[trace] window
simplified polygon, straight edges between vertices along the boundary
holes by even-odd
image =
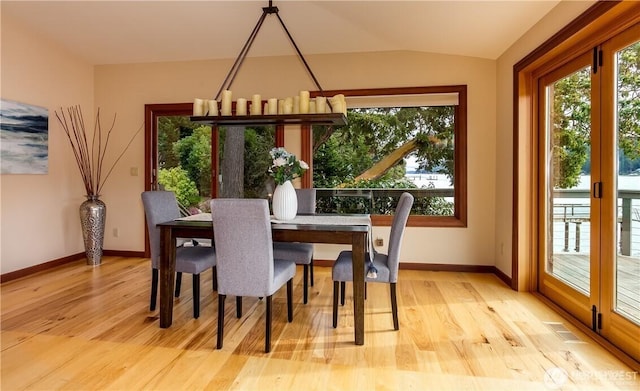
[[[195,208],[207,211],[209,199],[222,196],[231,197],[267,197],[272,191],[272,182],[268,176],[268,168],[271,162],[268,152],[273,146],[283,144],[283,127],[255,126],[246,129],[242,132],[224,127],[216,128],[191,122],[189,118],[192,112],[192,103],[181,103],[177,104],[145,104],[146,129],[145,136],[147,143],[144,160],[148,163],[145,169],[145,190],[156,189],[166,189],[175,191],[179,202],[186,208]],[[225,150],[232,151],[226,155],[232,159],[225,159]],[[226,137],[229,133],[234,137]]]
[[[303,137],[303,151],[310,151],[302,158],[312,162],[312,186],[317,188],[318,210],[322,212],[355,213],[370,213],[375,225],[390,225],[400,193],[407,191],[414,195],[415,201],[408,224],[412,226],[466,226],[466,86],[428,87],[327,91],[324,95],[344,94],[347,102],[348,125],[340,127],[314,127],[311,137]]]

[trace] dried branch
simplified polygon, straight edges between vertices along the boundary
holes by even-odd
[[[98,109],[94,125],[94,130],[91,139],[91,145],[89,145],[88,139],[82,112],[80,106],[73,106],[66,109],[66,113],[61,107],[60,112],[55,112],[56,116],[66,135],[75,157],[77,165],[81,175],[87,196],[99,196],[102,189],[106,181],[117,164],[131,145],[136,136],[140,133],[143,127],[142,125],[133,135],[125,147],[103,177],[105,159],[107,152],[111,134],[115,127],[116,114],[104,140],[100,117],[100,109]]]

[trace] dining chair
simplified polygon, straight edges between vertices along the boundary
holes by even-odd
[[[287,313],[289,322],[293,321],[292,289],[296,266],[292,260],[274,259],[271,225],[267,199],[212,199],[211,208],[217,257],[218,298],[218,324],[217,349],[223,348],[224,326],[224,309],[226,295],[236,296],[237,316],[241,318],[241,297],[251,297],[266,298],[265,353],[271,351],[272,295],[287,283]]]
[[[373,277],[369,276],[365,276],[365,291],[366,293],[366,282],[380,282],[390,284],[390,295],[394,328],[395,330],[399,329],[396,292],[396,286],[398,274],[400,252],[402,239],[406,225],[407,220],[413,204],[414,198],[411,194],[405,192],[401,196],[397,205],[393,219],[391,228],[387,254],[378,253],[374,251],[373,258],[373,264],[377,271],[377,276]],[[352,251],[342,251],[333,266],[332,271],[332,278],[334,282],[333,293],[333,327],[337,328],[339,283],[342,297],[341,304],[344,305],[345,287],[345,281],[353,281],[352,258]],[[369,260],[370,253],[365,255]]]
[[[298,265],[303,265],[303,301],[306,305],[308,301],[308,285],[314,286],[313,259],[313,253],[314,249],[313,244],[309,243],[274,242],[274,258],[290,260],[294,261]],[[304,189],[296,189],[298,205],[297,213],[301,214],[315,214],[316,208],[316,190],[312,188],[306,188]]]
[[[141,196],[144,207],[149,238],[152,268],[152,282],[150,302],[150,310],[154,311],[156,306],[158,286],[160,254],[160,230],[156,225],[160,223],[173,220],[181,216],[175,194],[169,191],[144,191]],[[200,275],[204,270],[212,269],[213,290],[216,290],[217,281],[216,276],[216,253],[214,248],[206,246],[195,246],[189,247],[181,245],[176,248],[176,270],[177,274],[176,281],[175,297],[179,297],[182,273],[192,273],[193,297],[193,317],[198,319],[200,312]]]

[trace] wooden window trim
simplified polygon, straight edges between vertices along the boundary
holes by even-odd
[[[410,215],[406,226],[417,227],[467,227],[467,121],[467,85],[447,85],[441,86],[357,89],[314,91],[309,94],[312,98],[320,95],[331,96],[343,93],[345,97],[354,96],[399,95],[445,93],[458,93],[458,104],[455,109],[456,121],[454,153],[454,165],[456,170],[454,180],[454,216],[418,216]],[[305,162],[312,162],[312,135],[310,126],[302,126],[301,157]],[[371,215],[372,224],[379,226],[391,226],[393,216],[379,215]],[[302,187],[312,187],[312,166],[302,178]]]

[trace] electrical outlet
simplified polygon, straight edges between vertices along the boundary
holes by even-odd
[[[378,246],[383,246],[384,244],[384,242],[382,238],[376,238],[374,242],[375,245]]]
[[[119,230],[118,228],[114,228],[113,231],[113,236],[117,238],[118,236],[119,238]]]

